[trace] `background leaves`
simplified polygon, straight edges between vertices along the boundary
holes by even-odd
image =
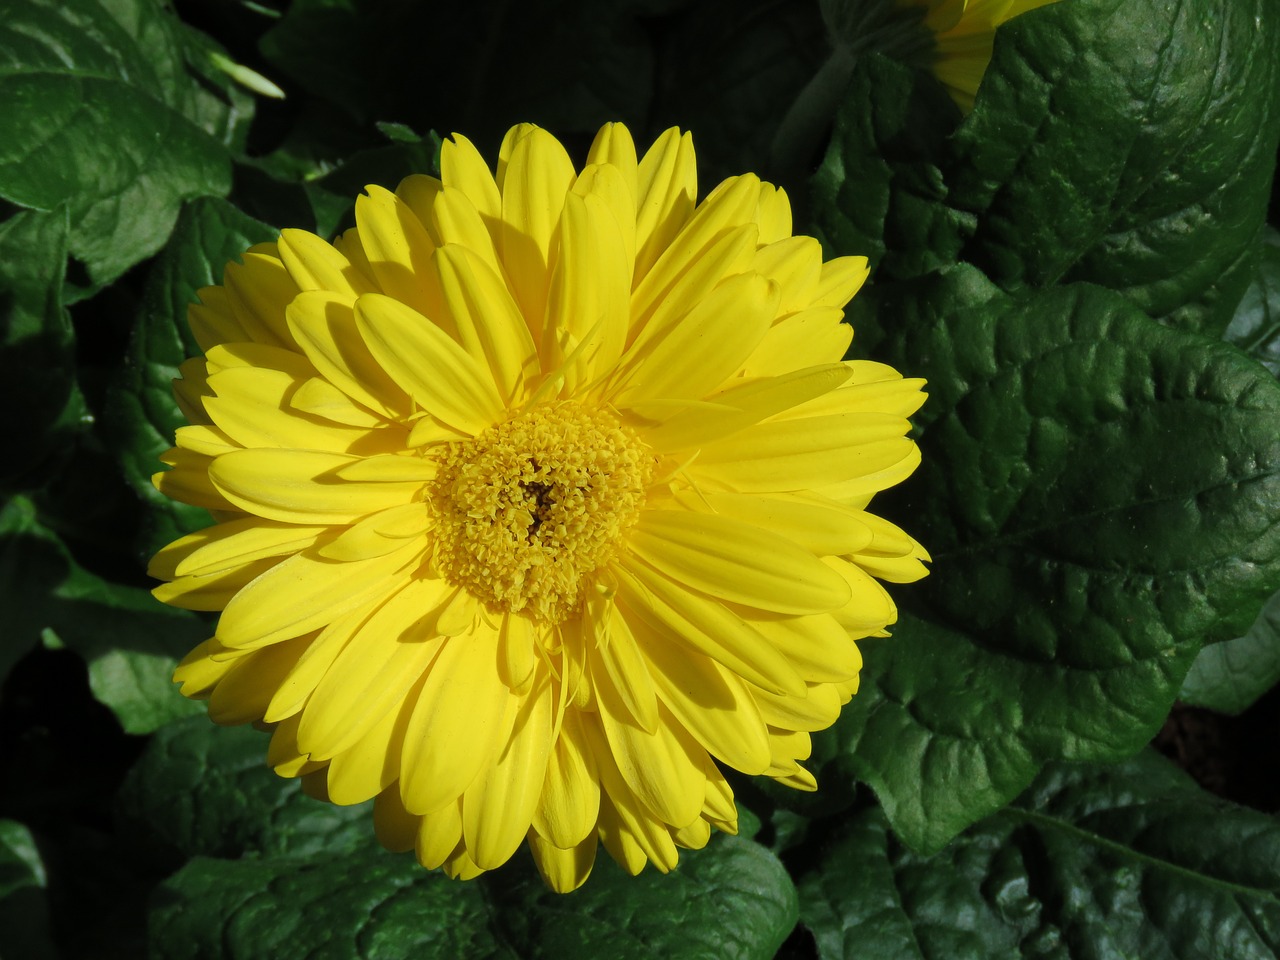
[[[176,0],[34,0],[6,11],[0,39],[0,378],[13,401],[0,408],[0,597],[0,955],[29,957],[434,956],[841,957],[1131,955],[1233,958],[1277,956],[1276,795],[1226,778],[1204,782],[1267,809],[1256,813],[1214,798],[1142,748],[1182,699],[1240,716],[1227,746],[1242,767],[1266,766],[1280,725],[1276,623],[1280,234],[1265,225],[1280,127],[1280,14],[1265,0],[1062,0],[1002,27],[975,110],[966,119],[924,69],[918,25],[884,0],[724,3],[675,0],[478,5],[346,0]],[[863,687],[834,728],[814,736],[817,795],[736,779],[745,839],[719,838],[669,876],[625,877],[605,860],[579,894],[549,895],[528,861],[462,886],[377,849],[366,808],[321,805],[262,765],[262,733],[213,727],[168,681],[174,662],[210,630],[205,618],[154,604],[141,566],[152,550],[208,518],[157,496],[148,480],[179,421],[168,382],[195,348],[184,323],[186,304],[248,246],[292,225],[330,235],[346,226],[360,188],[436,167],[440,135],[463,130],[491,156],[508,124],[529,119],[555,130],[579,160],[599,123],[621,118],[643,146],[672,122],[694,129],[703,188],[748,168],[783,184],[797,207],[797,231],[818,234],[830,255],[868,254],[875,278],[851,305],[856,352],[929,379],[931,399],[916,421],[925,462],[913,480],[875,504],[934,551],[932,577],[893,591],[902,613],[890,639],[866,641]],[[237,85],[217,63],[253,69],[286,90],[270,102]],[[1192,771],[1216,749],[1179,741],[1175,752]]]

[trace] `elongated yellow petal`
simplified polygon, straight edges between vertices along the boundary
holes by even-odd
[[[362,297],[356,302],[356,323],[365,342],[379,362],[410,394],[424,409],[445,422],[464,431],[479,432],[502,416],[504,408],[492,378],[467,352],[425,317],[403,304],[382,295],[373,294]]]
[[[540,801],[532,816],[533,828],[558,848],[574,847],[594,835],[600,804],[600,784],[595,762],[582,727],[579,711],[569,710],[565,715],[559,734],[550,753]]]
[[[581,887],[590,876],[597,850],[598,839],[594,832],[582,843],[567,849],[563,849],[542,838],[538,833],[530,832],[528,839],[530,850],[540,874],[549,887],[559,893],[568,893]]]
[[[491,761],[467,788],[462,801],[463,837],[472,860],[483,869],[492,869],[509,860],[526,836],[545,780],[551,746],[552,724],[552,699],[548,685],[538,684],[521,700],[513,700],[516,711],[513,727],[504,747],[494,752]]]
[[[329,762],[327,774],[327,790],[329,799],[335,804],[346,805],[361,803],[373,798],[392,785],[399,775],[399,760],[408,711],[393,708],[364,732],[352,746],[334,756]]]
[[[285,373],[261,368],[238,367],[220,371],[209,378],[209,385],[216,395],[206,399],[204,405],[217,426],[242,446],[320,450],[343,453],[368,446],[369,430],[319,420],[290,408],[290,397],[303,383]]]
[[[326,291],[300,294],[285,312],[289,325],[300,347],[324,378],[355,401],[385,418],[393,419],[409,411],[411,404],[406,390],[388,375],[366,347],[357,329],[352,298]]]
[[[447,245],[438,252],[435,261],[443,298],[449,309],[463,346],[473,358],[484,361],[504,403],[514,403],[521,396],[526,380],[536,375],[538,364],[537,350],[526,324],[505,283],[482,257],[459,245]]]
[[[648,734],[655,734],[658,720],[656,695],[644,660],[637,643],[633,626],[615,605],[610,604],[606,613],[607,620],[604,628],[608,634],[604,641],[595,645],[590,652],[593,677],[602,672],[604,680],[612,684],[619,702],[638,728]]]
[[[373,291],[373,286],[333,245],[306,231],[286,228],[282,233],[278,245],[281,259],[286,270],[300,291],[328,291],[352,298]]]
[[[751,682],[779,693],[801,694],[804,688],[801,678],[780,654],[759,634],[713,599],[689,591],[642,563],[634,562],[615,570],[619,583],[619,597],[625,604],[630,615],[640,617],[656,629],[666,632],[698,652],[710,657]]]
[[[802,614],[825,612],[843,606],[850,596],[846,583],[812,554],[779,535],[724,516],[683,511],[654,511],[644,511],[630,536],[631,551],[671,579],[720,598],[785,613]]]
[[[281,682],[263,718],[269,723],[291,718],[295,739],[299,718],[299,712],[333,663],[359,628],[382,603],[381,596],[361,604],[334,618],[316,634],[287,676]]]
[[[295,664],[307,645],[307,638],[296,638],[252,653],[232,661],[232,666],[213,691],[209,701],[209,716],[214,722],[227,725],[237,725],[261,720],[279,683]]]
[[[228,302],[241,326],[253,341],[267,345],[292,346],[292,339],[284,319],[285,308],[301,290],[277,257],[263,254],[250,253],[245,255],[241,264],[229,263],[225,269],[223,280]]]
[[[852,598],[848,604],[835,613],[802,617],[762,616],[757,614],[749,619],[751,626],[769,640],[806,682],[841,682],[856,676],[862,663],[860,652],[844,625],[843,611],[855,607],[856,599]],[[744,615],[752,613],[744,609]]]
[[[515,142],[503,172],[502,187],[502,222],[499,243],[499,250],[514,296],[537,339],[546,307],[552,239],[565,199],[575,175],[572,163],[561,144],[544,131],[534,127]]]
[[[497,631],[483,626],[470,635],[448,639],[428,674],[407,729],[402,763],[401,796],[408,810],[425,815],[459,798],[497,750],[509,693],[496,671]]]
[[[281,561],[277,558],[269,557],[205,575],[181,576],[171,582],[162,584],[153,589],[152,594],[162,602],[185,609],[200,611],[215,611],[223,609],[236,593],[248,583]]]
[[[430,299],[424,295],[423,277],[429,272],[430,258],[435,245],[423,225],[406,203],[389,191],[371,184],[356,202],[355,213],[360,238],[372,272],[382,292],[422,313],[430,313]]]
[[[359,459],[350,455],[299,450],[253,449],[237,451],[219,457],[208,469],[210,480],[228,500],[248,512],[267,519],[304,524],[321,523],[351,523],[368,514],[411,502],[420,496],[422,484],[416,481],[378,482],[345,480],[337,472]]]
[[[200,303],[188,305],[188,323],[199,347],[205,351],[220,343],[254,339],[237,318],[225,288],[217,286],[200,288],[196,293]]]
[[[651,633],[645,639],[644,652],[661,699],[672,717],[715,757],[744,773],[755,775],[763,772],[771,761],[764,722],[748,688],[737,676],[711,659],[689,651],[661,636]]]
[[[762,717],[770,726],[782,729],[817,731],[825,729],[835,722],[839,714],[841,703],[840,696],[833,684],[819,684],[808,685],[808,694],[805,698],[779,697],[760,690],[755,695]]]
[[[677,128],[670,128],[662,134],[639,162],[637,174],[637,216],[636,231],[637,245],[635,282],[641,282],[693,213],[696,194],[696,165],[691,136],[687,133],[682,135]]]
[[[404,567],[414,559],[421,547],[413,543],[394,553],[364,561],[340,563],[298,554],[276,565],[239,592],[227,605],[220,618],[216,636],[227,647],[255,648],[293,637],[321,627],[378,593],[389,590],[397,583]]]
[[[451,188],[468,198],[482,216],[490,220],[495,220],[501,216],[502,202],[494,177],[486,163],[471,141],[460,134],[455,133],[442,143],[440,155],[441,180],[446,188]]]
[[[438,655],[445,641],[423,630],[420,623],[424,610],[437,603],[448,587],[439,581],[410,580],[365,621],[333,662],[303,712],[298,732],[299,747],[316,760],[326,760],[349,748],[401,701]]]
[[[451,245],[464,247],[480,258],[495,276],[502,276],[503,270],[494,239],[494,231],[498,225],[496,220],[486,221],[485,217],[474,204],[469,196],[456,189],[445,187],[436,195],[431,208],[432,222],[441,247]]]
[[[638,162],[634,141],[626,126],[620,123],[606,123],[600,128],[588,152],[587,159],[588,167],[608,164],[618,171],[622,182],[632,197],[632,222],[635,222],[635,199],[638,195]]]
[[[873,537],[871,528],[864,520],[865,512],[851,509],[835,502],[809,496],[783,493],[770,497],[751,495],[704,493],[695,498],[691,493],[679,499],[692,510],[699,501],[718,515],[775,533],[816,555],[840,555],[859,551],[871,544]]]

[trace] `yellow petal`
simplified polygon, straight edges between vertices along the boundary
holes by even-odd
[[[506,862],[516,851],[528,832],[546,774],[551,744],[553,702],[548,684],[538,684],[523,698],[512,698],[512,705],[517,711],[509,740],[493,754],[490,762],[467,788],[463,798],[463,837],[472,860],[483,869],[492,869]]]
[[[349,260],[323,239],[306,231],[295,229],[284,229],[279,240],[280,257],[289,275],[300,291],[327,291],[352,298],[371,291],[373,287],[361,273],[351,265]]]
[[[513,404],[521,397],[526,379],[536,375],[538,367],[537,350],[526,324],[505,283],[482,257],[459,245],[447,245],[438,251],[435,260],[442,296],[450,312],[461,343],[470,356],[485,363],[504,403]]]
[[[173,682],[180,684],[180,694],[191,699],[207,699],[215,687],[236,663],[236,658],[230,657],[214,659],[217,655],[231,653],[215,639],[211,638],[201,643],[185,656],[175,669],[172,678]]]
[[[574,356],[578,363],[566,370],[566,389],[571,391],[612,368],[621,354],[627,333],[631,272],[631,265],[615,217],[601,198],[591,193],[583,198],[572,192],[565,198],[560,224],[560,248],[550,286],[541,352],[547,369],[562,368],[567,357]]]
[[[498,247],[514,296],[537,338],[546,307],[552,239],[567,194],[575,177],[573,165],[561,144],[544,130],[533,128],[515,142],[504,170],[502,182],[502,222]]]
[[[538,641],[532,625],[526,618],[516,614],[508,614],[502,617],[500,628],[498,668],[503,681],[513,693],[525,693],[534,679],[535,669],[539,661],[535,647]]]
[[[819,556],[848,554],[861,550],[872,542],[872,530],[862,519],[865,514],[837,503],[799,494],[778,494],[772,497],[736,494],[705,493],[695,499],[691,493],[677,498],[691,509],[697,509],[695,503],[703,503],[716,514],[772,532]]]
[[[607,634],[603,642],[596,644],[590,651],[593,677],[601,672],[616,692],[618,699],[630,718],[641,730],[651,734],[655,733],[658,721],[656,694],[644,660],[641,655],[631,624],[616,606],[610,603],[604,615],[607,619],[604,628]]]
[[[440,154],[441,179],[446,188],[452,188],[470,199],[481,216],[496,221],[501,215],[501,198],[493,175],[484,159],[469,139],[455,132],[451,137],[442,143]]]
[[[817,287],[814,291],[812,302],[814,306],[843,307],[861,287],[869,275],[868,259],[863,256],[846,256],[827,261],[822,266]]]
[[[228,263],[224,271],[223,282],[229,303],[242,327],[253,341],[264,344],[289,347],[292,342],[285,320],[285,309],[299,291],[299,287],[276,256],[249,253],[244,255],[242,264]]]
[[[307,645],[307,638],[296,638],[233,660],[232,667],[214,689],[209,701],[209,716],[216,724],[237,725],[261,720],[279,683],[295,664]]]
[[[155,555],[148,566],[148,575],[161,579],[170,579],[177,576],[211,574],[268,557],[282,556],[305,549],[326,529],[321,526],[301,526],[248,517],[209,527],[183,537],[168,545]]]
[[[752,627],[769,640],[806,682],[841,682],[856,676],[861,667],[862,658],[841,617],[835,613],[800,617],[769,617],[757,616],[749,621]]]
[[[677,128],[670,128],[659,137],[638,164],[637,179],[636,263],[635,278],[637,284],[642,280],[692,215],[697,191],[695,154],[690,133],[681,134]]]
[[[504,408],[489,371],[482,369],[472,357],[437,326],[412,309],[388,297],[372,294],[360,298],[356,305],[356,322],[363,338],[374,356],[388,373],[430,414],[461,430],[476,434],[503,416]]]
[[[338,476],[338,471],[359,459],[348,455],[301,450],[254,449],[237,451],[219,457],[208,469],[210,480],[230,502],[253,514],[269,519],[303,524],[326,523],[351,523],[368,514],[415,501],[421,496],[422,483],[417,481],[382,482],[350,481]]]
[[[236,316],[225,289],[221,286],[201,287],[196,293],[200,303],[188,305],[188,324],[197,343],[202,351],[224,342],[242,341],[252,339]]]
[[[723,516],[685,511],[645,510],[629,535],[629,550],[671,579],[722,599],[785,613],[802,614],[825,612],[845,605],[850,594],[846,583],[811,553],[779,535]]]
[[[763,720],[750,691],[737,676],[711,659],[685,650],[660,635],[652,634],[646,638],[644,649],[660,697],[674,718],[710,753],[737,770],[752,775],[762,773],[769,763],[770,753]]]
[[[435,197],[431,210],[432,221],[440,246],[454,245],[464,247],[480,258],[496,276],[501,276],[503,271],[493,237],[493,231],[500,227],[497,220],[486,221],[469,196],[456,189],[444,187]]]
[[[831,615],[854,637],[866,636],[897,620],[897,612],[895,604],[881,585],[857,565],[839,558],[829,557],[823,561],[850,584],[851,598],[846,605]]]
[[[802,693],[803,682],[786,660],[758,633],[718,602],[673,581],[642,563],[634,562],[614,570],[619,582],[619,599],[624,602],[630,617],[641,617],[654,628],[668,633],[680,642],[717,661],[750,682],[777,692]]]
[[[549,755],[546,776],[543,783],[541,797],[532,817],[533,828],[558,848],[574,847],[594,835],[599,809],[600,787],[596,765],[583,731],[581,718],[578,710],[568,710],[565,715],[559,734]]]
[[[396,194],[412,211],[426,230],[433,241],[439,245],[440,238],[435,232],[435,225],[433,219],[433,207],[443,187],[439,179],[427,175],[413,174],[401,180],[396,189]]]
[[[154,474],[151,479],[153,484],[158,491],[171,499],[213,511],[236,509],[210,481],[209,470],[212,460],[209,456],[174,447],[160,457],[161,461],[170,465],[172,469]]]
[[[404,303],[420,313],[430,313],[430,300],[424,293],[422,278],[429,272],[430,258],[435,245],[420,221],[406,203],[389,191],[374,184],[366,187],[367,193],[356,199],[355,214],[359,236],[372,271],[382,292]]]
[[[327,670],[304,710],[298,732],[299,747],[317,760],[326,760],[353,746],[380,719],[397,706],[441,651],[444,640],[423,630],[420,623],[424,610],[436,602],[448,587],[440,581],[411,580],[367,619]]]
[[[412,541],[409,546],[387,556],[348,563],[335,562],[300,554],[281,562],[240,591],[227,605],[220,619],[216,635],[226,647],[255,648],[293,637],[321,627],[379,593],[392,593],[399,582],[397,574],[419,554],[422,546]]]
[[[349,805],[364,802],[378,795],[396,781],[399,773],[399,759],[408,710],[392,709],[368,729],[352,746],[333,757],[329,763],[327,775],[327,790],[329,798],[334,804]]]
[[[289,407],[298,412],[339,424],[369,429],[385,424],[385,420],[354,401],[327,381],[318,377],[312,377],[301,384],[288,398]]]
[[[308,358],[325,379],[358,403],[385,418],[394,419],[406,414],[412,406],[404,388],[393,380],[373,357],[357,330],[352,299],[329,292],[309,292],[297,297],[286,313],[291,330]]]
[[[181,576],[173,581],[153,588],[152,593],[161,602],[184,609],[202,611],[215,611],[223,609],[245,585],[281,561],[274,557],[250,562],[239,566],[200,576]]]
[[[767,183],[762,183],[759,190],[757,217],[761,227],[760,240],[761,244],[772,244],[791,236],[792,230],[792,213],[790,203],[785,190]]]
[[[497,631],[481,625],[474,633],[448,640],[427,676],[407,730],[402,764],[401,795],[407,809],[426,814],[458,799],[491,758],[499,742],[509,692],[500,679],[496,668]]]
[[[544,839],[535,832],[530,832],[528,839],[530,851],[541,876],[550,888],[559,893],[568,893],[581,887],[589,877],[595,860],[598,842],[597,836],[594,832],[581,843],[567,849],[563,849]]]
[[[319,420],[290,408],[290,397],[303,383],[285,373],[263,368],[238,367],[220,371],[209,378],[209,385],[216,395],[205,400],[204,405],[217,426],[241,446],[320,450],[342,453],[358,450],[367,451],[379,439],[368,430]]]
[[[792,315],[774,324],[758,342],[742,365],[738,375],[752,377],[782,375],[794,369],[837,361],[845,354],[853,336],[852,327],[842,322],[843,313],[835,307],[814,307]]]
[[[779,315],[786,315],[810,306],[821,274],[822,258],[821,245],[814,238],[802,236],[789,237],[761,247],[755,254],[751,269],[776,282],[780,287]]]
[[[290,718],[295,732],[300,718],[299,713],[316,687],[355,633],[382,601],[381,595],[372,600],[363,603],[336,617],[314,636],[311,642],[287,676],[281,681],[263,718],[268,722],[275,722]]]
[[[416,855],[420,864],[429,869],[436,869],[452,856],[462,840],[462,816],[461,799],[421,816],[414,845]]]
[[[815,731],[826,729],[838,718],[841,706],[840,696],[833,684],[810,684],[806,698],[780,697],[759,690],[755,695],[761,715],[770,726],[792,730]]]
[[[701,749],[663,706],[658,706],[659,716],[653,733],[646,733],[632,723],[607,678],[602,677],[596,687],[600,720],[614,760],[623,779],[639,801],[653,815],[668,823],[678,826],[685,826],[699,815],[703,801],[705,781],[696,757]]]
[[[619,365],[621,371],[612,388],[612,401],[624,409],[632,403],[661,398],[701,398],[716,389],[735,371],[768,330],[778,304],[778,285],[755,274],[745,274],[725,281],[705,299],[698,303],[666,337],[640,339]]]
[[[635,198],[638,194],[638,162],[634,141],[627,127],[621,123],[611,122],[603,125],[598,131],[588,152],[587,159],[588,166],[608,164],[617,170],[621,177],[621,181],[632,197],[632,218],[633,225],[635,220]]]

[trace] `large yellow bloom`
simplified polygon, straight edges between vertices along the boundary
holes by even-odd
[[[977,90],[991,59],[996,28],[1016,16],[1057,0],[895,0],[901,8],[923,8],[925,25],[936,41],[932,59],[932,70],[960,107],[967,113],[973,108]]]
[[[216,632],[177,668],[184,695],[208,699],[214,721],[272,725],[269,764],[337,804],[373,799],[379,839],[464,879],[503,864],[525,839],[549,884],[568,891],[587,879],[599,841],[628,870],[675,867],[678,847],[703,847],[712,827],[735,832],[737,811],[719,764],[810,790],[808,732],[828,727],[858,685],[858,638],[882,635],[896,608],[874,577],[904,582],[923,576],[924,549],[866,508],[873,494],[907,477],[919,460],[906,419],[922,401],[921,385],[876,362],[840,361],[852,335],[840,309],[867,276],[863,257],[823,261],[817,241],[793,236],[786,194],[748,174],[725,181],[696,207],[692,140],[671,129],[638,161],[630,133],[617,123],[600,130],[581,173],[549,133],[525,124],[506,135],[495,175],[463,136],[443,145],[440,179],[412,175],[393,193],[374,186],[356,202],[356,226],[333,243],[294,229],[226,267],[223,285],[202,290],[189,320],[206,357],[185,362],[176,394],[192,425],[181,428],[155,484],[170,497],[210,509],[218,523],[165,547],[151,564],[164,602],[221,613]]]

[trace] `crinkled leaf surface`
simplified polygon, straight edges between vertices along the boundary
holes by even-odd
[[[219,860],[197,857],[158,890],[151,916],[152,955],[160,960],[203,960],[207,958],[362,958],[410,956],[427,959],[604,957],[631,960],[661,957],[676,960],[769,960],[793,927],[797,916],[796,893],[784,868],[766,849],[744,839],[719,838],[705,850],[684,853],[679,869],[665,877],[651,870],[633,879],[609,862],[599,862],[586,886],[569,896],[550,893],[528,864],[511,865],[490,878],[461,884],[419,867],[411,856],[369,852],[334,858]]]
[[[1183,683],[1179,699],[1189,704],[1233,715],[1243,712],[1280,681],[1280,593],[1276,593],[1267,603],[1250,629],[1243,636],[1205,647],[1197,657]]]
[[[0,472],[0,490],[37,486],[52,455],[64,452],[85,424],[83,401],[76,381],[74,332],[62,301],[68,227],[66,207],[47,213],[25,211],[0,224],[0,380],[19,402],[0,405],[0,446],[5,452]]]
[[[147,733],[197,708],[180,696],[170,679],[177,658],[206,635],[206,627],[195,614],[163,606],[140,587],[105,580],[80,566],[54,533],[42,526],[30,501],[22,497],[12,499],[0,513],[0,586],[6,627],[0,652],[0,677],[39,639],[52,637],[81,654],[88,663],[90,687],[97,699],[111,709],[127,733]]]
[[[163,467],[158,457],[173,445],[174,430],[186,422],[173,398],[172,383],[183,360],[201,353],[187,325],[187,305],[196,302],[195,291],[201,287],[221,283],[225,263],[241,256],[251,245],[272,239],[276,232],[217,198],[204,198],[187,204],[167,245],[151,269],[124,365],[119,368],[109,390],[103,422],[126,481],[149,507],[136,547],[141,560],[182,534],[209,524],[208,512],[167,499],[155,490],[149,478]]]
[[[1270,0],[1073,0],[1038,9],[1002,27],[973,112],[955,134],[956,161],[949,177],[952,205],[977,217],[976,231],[961,257],[977,264],[1005,288],[1085,279],[1119,291],[1148,313],[1184,328],[1219,334],[1253,274],[1280,134],[1280,58],[1280,12]]]
[[[1268,226],[1264,232],[1262,248],[1256,273],[1240,302],[1224,337],[1258,359],[1275,375],[1280,376],[1280,231]]]
[[[269,736],[250,727],[218,727],[205,716],[200,705],[201,715],[187,717],[158,731],[128,775],[118,795],[117,811],[127,831],[149,858],[171,867],[194,855],[233,859],[249,852],[269,856],[305,856],[326,852],[335,856],[357,850],[372,842],[371,804],[342,807],[312,799],[301,792],[301,780],[278,777],[265,763]]]
[[[0,135],[0,196],[18,205],[48,212],[64,202],[70,209],[70,252],[85,263],[92,283],[104,284],[160,248],[173,225],[183,198],[225,194],[231,186],[227,144],[240,138],[251,107],[241,94],[232,94],[223,77],[221,93],[215,80],[201,78],[187,65],[185,51],[209,46],[207,41],[190,41],[185,28],[155,0],[126,0],[110,3],[95,0],[66,4],[48,0],[33,0],[8,7],[0,27]]]
[[[1280,384],[1235,347],[1159,325],[1110,292],[1084,284],[1014,297],[1002,293],[971,268],[958,268],[945,275],[913,282],[879,304],[892,323],[880,358],[929,380],[930,400],[917,417],[923,462],[914,478],[880,504],[880,511],[925,537],[935,560],[930,578],[895,594],[907,610],[890,640],[866,642],[863,686],[834,728],[838,754],[828,775],[857,777],[874,787],[896,831],[912,846],[930,851],[1016,795],[1049,759],[1118,759],[1138,749],[1158,728],[1201,644],[1241,634],[1280,578],[1280,529],[1274,521],[1280,481]]]
[[[878,278],[913,277],[956,262],[966,236],[972,232],[974,217],[950,207],[943,169],[949,147],[946,136],[959,119],[958,111],[942,87],[927,73],[881,56],[867,55],[858,60],[838,114],[828,151],[809,183],[812,228],[829,250],[867,256]]]
[[[1012,806],[975,826],[933,858],[912,853],[896,840],[879,810],[866,810],[850,818],[826,847],[816,870],[800,883],[802,921],[814,932],[823,960],[874,956],[878,960],[921,960],[933,957],[1124,957],[1151,960],[1198,957],[1271,960],[1280,948],[1280,828],[1274,818],[1215,799],[1157,754],[1147,752],[1117,766],[1053,765]]]

